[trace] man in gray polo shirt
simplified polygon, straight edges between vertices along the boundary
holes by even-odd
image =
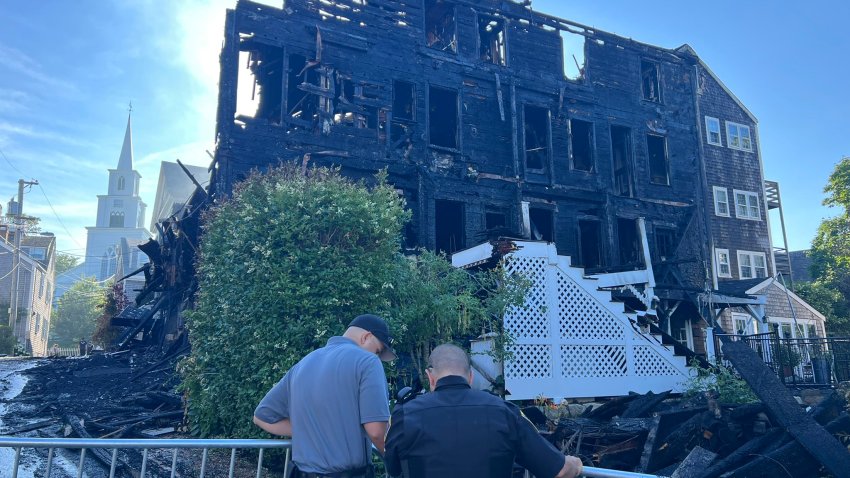
[[[384,320],[368,313],[355,318],[342,336],[330,338],[325,347],[313,351],[296,364],[264,397],[254,412],[254,423],[271,434],[293,437],[293,460],[298,470],[294,476],[302,478],[352,478],[365,476],[370,469],[371,444],[383,453],[389,415],[387,386],[381,361],[390,361],[395,359],[388,327]]]

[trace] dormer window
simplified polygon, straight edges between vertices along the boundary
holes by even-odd
[[[125,179],[123,176],[118,178],[117,189],[117,190],[121,191],[125,189]]]

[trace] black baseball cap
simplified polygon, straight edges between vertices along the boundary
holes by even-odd
[[[355,318],[349,325],[349,327],[357,327],[368,331],[374,335],[384,346],[379,358],[383,361],[388,362],[396,359],[396,354],[391,346],[393,339],[390,335],[388,326],[385,320],[373,314],[364,314]]]

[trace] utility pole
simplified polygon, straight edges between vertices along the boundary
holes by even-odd
[[[9,314],[9,324],[14,335],[19,339],[16,327],[19,305],[19,297],[20,253],[21,242],[24,226],[23,203],[25,186],[39,185],[37,180],[27,181],[20,179],[18,182],[18,202],[14,217],[15,230],[12,269],[12,279],[11,296]]]

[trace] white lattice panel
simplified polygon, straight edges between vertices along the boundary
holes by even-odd
[[[507,271],[511,274],[519,274],[531,281],[532,285],[526,299],[523,307],[514,308],[505,317],[505,328],[516,338],[545,338],[549,336],[550,323],[546,313],[548,296],[546,284],[547,262],[546,258],[536,257],[513,257],[506,263]]]
[[[621,377],[627,375],[626,345],[562,345],[560,349],[561,355],[561,373],[563,377]]]
[[[560,337],[566,339],[585,339],[623,341],[625,336],[624,327],[621,321],[608,310],[599,303],[593,295],[589,294],[569,276],[558,270],[556,273],[558,289],[558,312]]]
[[[553,244],[520,242],[518,251],[511,254],[504,263],[507,273],[523,275],[533,283],[524,306],[512,309],[505,316],[505,328],[514,338],[513,359],[504,364],[505,384],[511,399],[609,396],[669,390],[680,391],[689,373],[684,361],[663,346],[641,334],[632,324],[621,303],[612,303],[610,292],[600,291],[596,281],[584,277],[583,270],[570,267],[568,257],[557,256]]]
[[[635,375],[643,377],[660,376],[676,376],[681,373],[674,367],[663,357],[655,349],[648,346],[634,346],[635,367]]]
[[[505,367],[505,377],[515,379],[539,379],[552,377],[552,358],[551,347],[547,345],[516,345],[513,349],[515,359],[507,363]]]

